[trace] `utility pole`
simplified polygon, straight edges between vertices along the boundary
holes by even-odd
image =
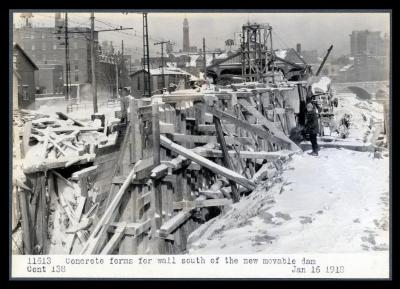
[[[164,55],[163,51],[164,44],[171,42],[169,41],[160,41],[162,42],[157,42],[153,44],[156,45],[161,45],[161,60],[162,76],[162,88],[164,89],[166,87],[165,82],[164,65]]]
[[[116,80],[116,95],[118,96],[119,80],[118,76],[119,72],[118,67],[118,57],[119,56],[115,55],[115,64]]]
[[[66,98],[69,105],[70,99],[69,91],[70,85],[70,70],[69,51],[69,44],[68,25],[68,14],[66,11],[65,16],[65,21],[64,34],[65,32],[64,38],[65,44],[64,42],[65,48],[65,60],[66,78]]]
[[[92,85],[93,103],[93,107],[94,113],[98,113],[97,100],[97,92],[96,73],[96,63],[95,48],[94,29],[94,21],[95,17],[94,16],[94,12],[91,12],[91,18],[90,16],[91,22],[91,60],[92,80]]]
[[[205,43],[205,39],[203,36],[203,70],[204,76],[203,76],[205,80],[207,79],[206,74],[206,56]]]
[[[143,53],[144,59],[143,64],[143,68],[145,72],[144,75],[144,96],[146,96],[150,97],[151,95],[151,77],[150,72],[149,53],[148,34],[147,13],[143,13]]]
[[[121,82],[122,86],[123,86],[127,85],[125,83],[126,76],[125,78],[125,67],[124,50],[124,42],[122,39],[121,44],[121,55],[120,62],[121,78]]]

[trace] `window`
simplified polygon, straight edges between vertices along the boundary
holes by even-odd
[[[78,82],[79,80],[79,75],[77,72],[75,75],[75,82]]]
[[[44,41],[42,44],[42,50],[46,50],[46,44]]]
[[[141,88],[140,83],[141,85],[141,79],[139,75],[137,78],[137,90],[140,90]]]
[[[53,44],[53,50],[56,50],[57,48],[57,44]]]
[[[33,43],[32,45],[32,49],[34,52],[35,48],[35,45]]]
[[[79,69],[78,65],[75,65],[75,71],[79,70]]]

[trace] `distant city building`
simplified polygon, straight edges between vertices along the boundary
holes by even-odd
[[[166,45],[166,53],[168,54],[172,52],[173,50],[173,44],[171,42],[167,42]]]
[[[151,70],[152,69],[158,68],[162,66],[162,64],[163,62],[165,67],[166,63],[170,61],[170,58],[168,57],[162,57],[164,58],[158,57],[149,57],[149,62]],[[141,60],[141,64],[143,67],[144,59],[145,58],[142,58]]]
[[[315,64],[319,62],[320,62],[317,50],[303,50],[301,53],[301,55],[306,63],[309,64]]]
[[[164,69],[165,83],[167,87],[172,83],[178,85],[181,81],[184,85],[184,88],[187,88],[189,81],[192,76],[187,72],[179,68],[175,68],[165,67]],[[131,94],[136,97],[142,97],[144,93],[144,79],[143,81],[146,71],[142,69],[131,74],[130,75],[131,82],[130,84],[131,90]],[[162,71],[160,67],[156,69],[150,69],[151,81],[151,92],[159,92],[162,88],[163,81],[162,76]]]
[[[353,62],[344,66],[339,70],[338,81],[348,82],[371,81],[380,81],[389,79],[389,37],[386,33],[382,38],[380,31],[372,31],[364,30],[362,31],[353,31],[350,35],[350,51]]]
[[[362,54],[377,55],[382,56],[387,54],[389,39],[386,34],[382,39],[380,31],[371,31],[365,30],[363,31],[353,31],[350,35],[350,47],[351,51],[350,52],[351,56],[361,55]]]
[[[190,52],[189,35],[189,24],[187,18],[185,18],[183,24],[183,52]]]
[[[60,13],[55,13],[55,18],[54,27],[34,27],[30,24],[19,28],[14,28],[13,41],[19,44],[26,52],[33,61],[38,64],[59,64],[63,65],[63,75],[66,75],[65,64],[64,27],[64,19],[62,19]],[[90,28],[82,27],[68,27],[69,35],[69,52],[71,76],[70,82],[73,84],[84,83],[91,83],[90,39]],[[95,41],[98,41],[98,34],[96,31],[94,34]]]

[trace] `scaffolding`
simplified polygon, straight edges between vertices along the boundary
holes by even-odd
[[[253,82],[254,81],[265,83],[268,69],[268,64],[273,60],[272,55],[272,27],[267,24],[256,24],[258,23],[251,24],[249,23],[242,26],[241,52],[242,64],[242,77],[247,81]]]

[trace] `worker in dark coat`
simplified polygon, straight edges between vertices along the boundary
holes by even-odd
[[[312,152],[308,154],[318,156],[318,150],[317,135],[319,131],[319,127],[318,116],[316,112],[316,110],[312,103],[308,103],[306,107],[307,109],[305,127],[305,132],[310,135],[309,136],[312,146]]]

